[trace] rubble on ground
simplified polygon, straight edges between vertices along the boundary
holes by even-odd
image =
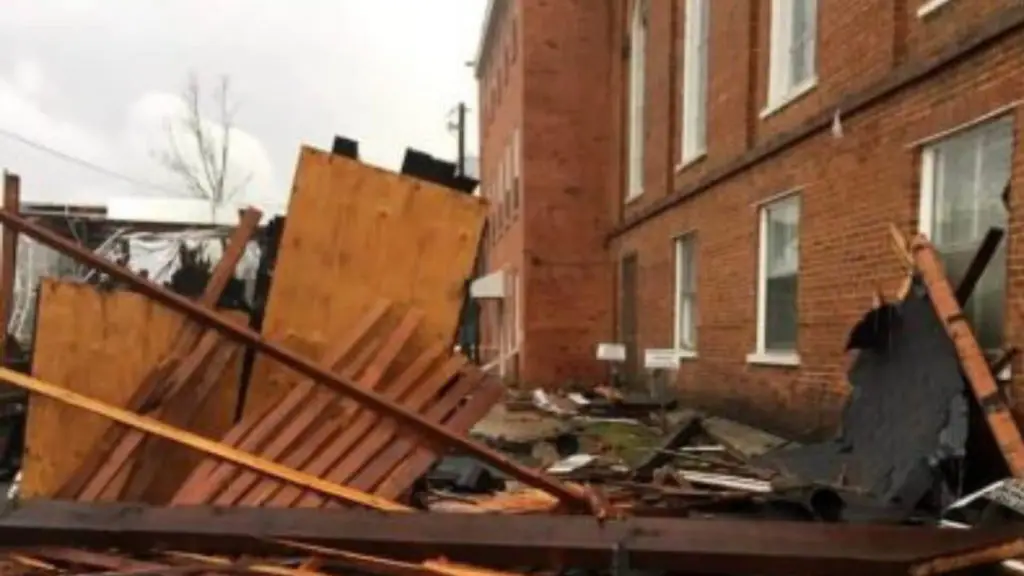
[[[16,198],[0,211],[4,253],[22,234],[99,271],[109,286],[45,278],[39,290],[31,366],[22,372],[0,367],[0,380],[29,393],[24,455],[0,518],[1,574],[140,574],[203,573],[441,575],[643,571],[731,574],[939,574],[998,562],[1011,569],[1024,553],[1020,515],[1024,508],[1024,443],[960,310],[970,286],[950,287],[926,241],[917,238],[906,253],[912,278],[891,305],[880,301],[853,330],[850,397],[837,438],[803,446],[720,416],[692,411],[675,400],[628,388],[510,391],[451,347],[488,208],[453,185],[372,168],[351,157],[305,147],[300,155],[288,214],[263,226],[258,210],[246,209],[201,288],[182,294],[138,275],[18,216]],[[252,303],[227,309],[223,297],[239,260],[256,238],[261,245]],[[11,260],[0,275],[0,311],[11,302]]]

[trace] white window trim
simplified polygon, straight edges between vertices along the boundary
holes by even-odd
[[[514,204],[517,210],[522,210],[523,197],[522,193],[523,187],[523,183],[521,171],[522,153],[522,149],[520,129],[517,127],[513,133],[513,158],[512,162],[513,168],[513,175],[512,184],[513,188]]]
[[[800,202],[800,190],[796,189],[773,197],[758,205],[758,260],[756,293],[756,338],[755,351],[746,356],[746,362],[750,364],[782,366],[799,366],[801,361],[798,351],[786,351],[766,350],[765,343],[767,295],[767,247],[768,233],[767,220],[768,208],[786,202]]]
[[[791,85],[789,59],[791,37],[792,13],[782,9],[792,0],[772,0],[771,9],[768,86],[766,107],[759,113],[762,119],[776,113],[812,90],[817,85],[818,23],[818,0],[812,2],[812,21],[814,27],[811,48],[811,60],[813,67],[813,72],[810,77],[795,85]]]
[[[680,328],[680,318],[682,311],[679,304],[683,278],[683,267],[681,255],[682,242],[687,241],[693,242],[696,238],[696,233],[691,231],[677,236],[673,239],[673,247],[675,266],[674,314],[673,347],[680,360],[687,359],[695,359],[699,356],[696,348],[691,349],[682,347]],[[696,336],[697,326],[695,321],[693,329]],[[696,308],[696,300],[693,307]],[[697,258],[695,253],[694,260]]]
[[[933,14],[953,1],[951,0],[930,0],[924,3],[917,9],[917,17],[923,19]]]
[[[709,75],[709,50],[710,0],[686,0],[684,20],[683,61],[683,77],[681,97],[680,167],[685,167],[706,155],[707,143],[707,99]],[[704,129],[702,133],[698,131],[698,124],[703,124]],[[699,106],[703,98],[704,106]]]
[[[644,151],[644,124],[646,91],[645,81],[647,27],[646,20],[647,0],[635,0],[631,23],[629,80],[628,143],[626,204],[643,195]]]

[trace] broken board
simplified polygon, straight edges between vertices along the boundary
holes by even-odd
[[[123,291],[101,291],[90,285],[45,279],[41,282],[32,374],[39,378],[110,404],[124,406],[147,375],[169,351],[183,324],[183,316],[139,294]],[[47,398],[32,396],[29,401],[21,490],[24,498],[52,496],[90,453],[111,423],[103,416],[89,413]],[[219,437],[231,426],[237,399],[240,363],[237,357],[221,377],[221,382],[194,421],[193,431],[208,437]],[[161,480],[175,487],[201,457],[179,446],[164,456],[168,462]]]
[[[467,279],[471,276],[486,215],[486,204],[479,198],[312,148],[301,148],[287,218],[280,243],[262,333],[271,340],[280,342],[291,332],[314,342],[328,343],[338,338],[380,298],[387,298],[400,311],[412,306],[424,312],[422,326],[395,366],[399,369],[432,343],[453,342]],[[262,398],[281,398],[286,390],[266,390],[274,387],[295,385],[295,378],[281,378],[279,365],[262,357],[257,362],[250,390],[259,390]],[[247,401],[246,413],[261,412],[266,408],[263,402]]]

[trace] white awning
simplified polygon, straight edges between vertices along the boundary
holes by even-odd
[[[476,279],[470,285],[470,297],[477,299],[500,299],[505,297],[506,289],[506,274],[504,270],[498,270],[487,275]]]

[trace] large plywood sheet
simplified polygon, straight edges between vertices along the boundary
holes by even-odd
[[[262,331],[269,339],[280,342],[291,332],[312,341],[326,343],[338,338],[382,296],[394,303],[397,314],[412,305],[426,314],[405,362],[430,343],[454,340],[466,280],[470,277],[487,211],[482,199],[305,146],[301,151]],[[269,398],[281,396],[264,389],[285,381],[273,375],[280,369],[271,361],[260,358],[250,390],[262,390],[260,396]],[[264,408],[257,402],[248,402],[246,411]]]
[[[33,367],[35,377],[123,408],[149,372],[169,350],[183,323],[182,316],[136,293],[120,291],[102,291],[87,285],[44,279],[41,285]],[[29,401],[26,436],[26,452],[23,462],[22,494],[26,497],[45,497],[53,494],[83,461],[111,424],[106,418],[46,398],[32,396]],[[230,427],[236,404],[241,354],[236,354],[236,359],[221,377],[221,382],[194,421],[193,431],[217,439]],[[167,469],[166,480],[173,484],[183,479],[175,476],[178,469],[184,475],[200,458],[183,447],[174,447],[164,456],[175,465]]]

